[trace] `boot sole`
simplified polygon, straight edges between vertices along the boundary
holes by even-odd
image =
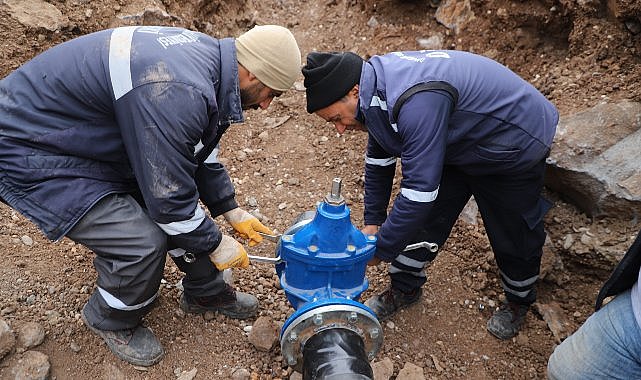
[[[110,344],[109,345],[108,339],[104,337],[102,331],[90,325],[86,318],[85,313],[84,306],[81,312],[81,318],[84,323],[88,329],[100,337],[105,343],[109,349],[114,355],[120,359],[133,365],[148,367],[153,365],[157,363],[161,360],[164,355],[164,348],[161,352],[159,356],[146,360],[139,359],[128,356],[118,351],[114,350]]]

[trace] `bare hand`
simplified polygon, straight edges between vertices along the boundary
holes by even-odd
[[[378,232],[379,226],[377,225],[365,225],[361,230],[362,233],[366,235],[374,235]]]

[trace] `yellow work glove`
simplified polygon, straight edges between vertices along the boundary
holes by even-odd
[[[209,254],[210,260],[212,261],[219,271],[234,267],[243,268],[247,268],[249,265],[249,259],[246,251],[242,245],[232,237],[226,235],[222,235],[221,242],[215,250]]]
[[[267,227],[262,224],[257,218],[240,208],[236,208],[223,214],[225,218],[240,236],[245,239],[249,239],[249,246],[254,246],[262,242],[263,238],[258,232],[272,235],[274,233]]]

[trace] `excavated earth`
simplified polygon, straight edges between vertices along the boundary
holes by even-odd
[[[313,50],[351,50],[364,57],[392,51],[421,49],[421,42],[438,40],[441,48],[468,50],[488,56],[510,67],[541,90],[566,116],[605,101],[641,100],[640,27],[641,6],[635,1],[560,0],[514,1],[502,0],[460,1],[457,10],[469,3],[474,17],[449,29],[435,19],[439,1],[361,0],[296,1],[292,0],[181,0],[47,0],[60,11],[58,26],[41,26],[38,22],[48,8],[39,0],[0,0],[0,78],[32,57],[57,43],[107,27],[132,24],[184,26],[220,37],[236,36],[256,24],[274,23],[290,27],[299,42],[303,56]],[[486,333],[485,322],[501,299],[500,280],[482,222],[473,209],[460,219],[444,248],[427,272],[429,276],[420,304],[401,312],[384,325],[384,344],[373,363],[393,363],[392,379],[420,379],[399,372],[410,363],[430,379],[545,379],[547,360],[556,344],[591,315],[596,293],[615,263],[598,253],[603,249],[623,253],[640,227],[636,219],[590,217],[553,192],[544,194],[555,204],[545,219],[549,240],[546,245],[538,301],[527,318],[523,331],[514,340],[500,341]],[[256,320],[238,321],[215,315],[187,316],[178,309],[180,271],[168,260],[158,305],[146,319],[167,350],[163,361],[149,368],[134,367],[114,357],[100,339],[83,326],[78,314],[94,287],[93,253],[67,239],[51,243],[26,219],[2,204],[0,208],[0,316],[15,332],[33,321],[45,327],[45,341],[33,349],[48,355],[51,379],[188,379],[196,372],[195,379],[283,379],[299,377],[284,362],[278,345],[267,351],[257,349],[248,339],[249,326]],[[362,226],[364,133],[347,133],[340,137],[331,126],[306,113],[302,76],[293,89],[274,101],[268,110],[246,112],[247,123],[233,126],[223,139],[221,156],[235,184],[240,205],[261,214],[266,224],[282,233],[300,213],[314,208],[328,191],[332,178],[340,176],[355,226]],[[234,271],[235,286],[260,298],[260,315],[282,324],[292,312],[271,265],[255,263],[249,269]],[[9,380],[27,353],[18,345],[0,361],[0,378]],[[387,282],[385,265],[367,269],[370,286],[363,299],[385,288]],[[249,250],[255,255],[274,256],[274,245],[268,242]],[[19,18],[15,11],[16,2],[26,9]]]

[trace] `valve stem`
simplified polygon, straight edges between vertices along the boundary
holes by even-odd
[[[346,202],[341,194],[342,181],[341,178],[334,178],[332,181],[332,185],[330,193],[325,197],[325,202],[331,205],[336,206],[342,205]]]

